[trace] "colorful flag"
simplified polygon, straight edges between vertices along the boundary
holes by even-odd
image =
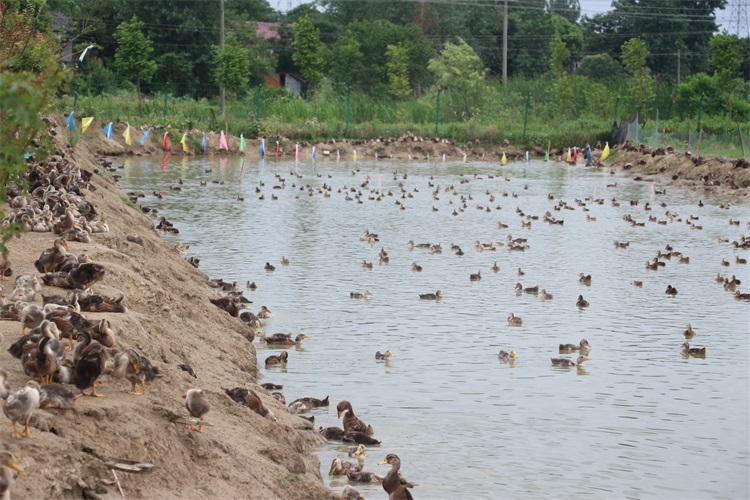
[[[265,155],[265,139],[261,139],[261,142],[259,148],[259,152],[261,157],[264,157]],[[277,142],[277,150],[278,148],[278,140]]]
[[[610,149],[608,143],[608,141],[605,145],[605,147],[600,157],[600,159],[599,161],[601,162],[607,159],[610,153]]]
[[[202,151],[205,152],[206,150],[206,137],[204,132],[203,134],[201,143]]]
[[[151,129],[147,129],[140,141],[140,145],[143,146],[149,134]]]
[[[587,144],[587,163],[591,164],[593,161],[591,150],[591,148],[589,144]]]
[[[314,145],[312,148],[312,160],[315,160],[316,158],[316,148]]]
[[[337,150],[337,161],[340,161],[340,150]]]
[[[567,162],[571,162],[572,161],[571,148],[569,148],[567,154],[566,160]]]
[[[113,139],[113,123],[111,122],[104,127],[103,128],[105,136],[109,139]]]
[[[527,164],[528,163],[530,162],[530,153],[527,149],[525,156]]]
[[[169,157],[169,153],[167,153],[164,158],[162,164],[161,170],[164,171],[166,170],[167,165]]]
[[[574,163],[577,163],[578,153],[578,148],[576,147],[574,147],[573,160]]]
[[[299,161],[299,144],[296,144],[295,147],[295,161]]]
[[[82,134],[85,133],[93,121],[94,117],[84,117],[82,120]]]
[[[84,49],[79,58],[79,60],[81,63],[84,59],[84,58],[89,50],[95,47],[95,45],[91,44],[93,45],[90,45]]]
[[[187,132],[185,132],[180,142],[182,145],[183,152],[187,153],[188,151],[189,153],[186,140],[187,136]]]
[[[276,141],[276,147],[275,152],[277,159],[280,154],[280,148],[279,141]]]
[[[503,165],[507,164],[507,158],[505,152],[504,151],[501,158],[501,162]]]
[[[356,161],[357,159],[357,155],[356,150],[354,150],[353,155],[353,160]]]
[[[131,140],[130,127],[128,123],[127,126],[123,134],[124,139],[126,144],[130,146],[132,144]]]
[[[169,149],[169,141],[168,132],[165,132],[163,139],[163,149],[164,151],[168,151]]]
[[[241,134],[240,139],[240,144],[239,151],[240,153],[244,153],[246,146],[246,142],[243,134]]]
[[[67,118],[65,120],[67,124],[67,128],[73,131],[77,130],[76,129],[75,123],[74,112],[71,112]]]
[[[223,130],[222,129],[220,136],[220,140],[219,149],[222,150],[228,150],[228,147],[226,138]]]

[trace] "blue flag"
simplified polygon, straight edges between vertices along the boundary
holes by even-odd
[[[587,162],[589,163],[593,163],[593,160],[590,145],[587,144]]]
[[[74,112],[71,112],[67,118],[65,120],[67,124],[67,128],[73,131],[76,131],[75,121],[74,116]]]
[[[316,148],[314,145],[312,148],[312,160],[315,160],[316,158]]]
[[[147,129],[146,131],[139,142],[140,142],[140,145],[143,146],[149,134],[151,129]]]
[[[261,139],[261,142],[259,148],[259,152],[262,158],[263,157],[265,156],[265,139]]]
[[[205,133],[203,133],[201,144],[202,147],[202,151],[205,152],[206,150],[206,140]]]
[[[103,129],[105,135],[108,139],[112,139],[113,137],[113,124],[111,121],[110,123],[106,125]]]

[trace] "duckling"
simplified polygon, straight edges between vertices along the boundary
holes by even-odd
[[[20,312],[19,318],[22,324],[22,330],[21,335],[24,335],[26,328],[35,328],[40,325],[44,318],[44,312],[42,308],[37,305],[29,304],[24,307]]]
[[[516,283],[515,290],[517,294],[524,293],[534,294],[538,294],[539,290],[539,289],[538,285],[537,285],[533,287],[528,287],[524,288],[521,284],[520,282]]]
[[[254,281],[248,281],[246,285],[247,288],[253,290],[257,289],[258,287]]]
[[[141,355],[133,348],[127,348],[114,356],[114,374],[118,377],[123,377],[131,382],[131,389],[130,394],[139,395],[143,395],[145,391],[145,383],[153,381],[160,373],[159,369],[151,363],[150,359],[145,356]],[[140,391],[136,392],[135,388],[137,383],[140,383]]]
[[[423,300],[440,300],[442,297],[442,291],[438,290],[433,294],[434,293],[419,294],[419,298]]]
[[[501,270],[499,264],[498,266],[496,260],[491,268],[492,271],[496,273],[500,271]]]
[[[270,318],[272,313],[269,308],[263,305],[264,306],[261,306],[260,310],[257,316],[260,318],[265,319]]]
[[[5,400],[11,392],[11,388],[8,382],[8,374],[6,370],[0,368],[0,400]]]
[[[185,426],[190,430],[193,430],[197,432],[203,432],[203,428],[202,426],[205,416],[210,410],[210,405],[205,397],[202,389],[189,389],[182,397],[185,401],[185,406],[191,416],[200,420],[196,429],[193,425],[189,425]]]
[[[695,336],[695,332],[694,332],[690,323],[688,323],[683,333],[686,339],[690,339],[694,337]]]
[[[357,490],[350,485],[346,484],[342,490],[341,495],[341,500],[365,500],[365,497],[360,494]]]
[[[80,394],[76,394],[71,390],[58,384],[42,384],[40,390],[40,408],[51,408],[65,410],[72,408],[73,404]]]
[[[586,339],[582,339],[578,345],[572,344],[559,344],[559,353],[570,353],[576,351],[586,351],[590,349],[590,344]]]
[[[523,268],[518,267],[517,271],[517,275],[520,276],[524,276],[525,274],[525,272],[521,269]]]
[[[363,260],[362,263],[362,267],[365,269],[373,269],[373,264],[372,262],[368,262],[365,260]]]
[[[726,267],[730,266],[730,264],[727,260],[723,259],[721,261],[721,265]]]
[[[280,261],[281,265],[286,266],[290,265],[290,263],[289,259],[284,256],[282,256]]]
[[[62,238],[57,238],[54,242],[52,247],[43,251],[34,263],[35,267],[37,271],[44,274],[57,271],[58,266],[66,259],[68,247],[67,242]]]
[[[357,299],[369,299],[369,297],[373,295],[372,294],[369,290],[365,290],[364,293],[352,292],[350,292],[350,298]]]
[[[93,284],[99,281],[104,277],[105,269],[102,265],[93,263],[84,263],[71,270],[69,273],[70,279],[75,288],[79,288],[88,289]]]
[[[266,343],[273,345],[300,345],[303,340],[307,339],[312,337],[308,335],[303,333],[298,334],[293,340],[291,337],[292,333],[285,334],[281,333],[277,333],[269,337],[265,337]]]
[[[682,345],[682,350],[683,354],[696,357],[705,357],[706,353],[706,347],[698,348],[691,348],[688,342],[684,342]]]
[[[275,266],[274,266],[268,262],[265,263],[264,269],[267,271],[275,271]]]
[[[553,295],[547,292],[546,289],[542,289],[539,296],[541,301],[551,300],[553,299]]]
[[[369,483],[380,483],[383,481],[383,477],[376,474],[372,472],[360,471],[354,471],[350,470],[346,475],[349,480],[354,482]]]
[[[361,471],[363,466],[361,465],[335,458],[332,462],[329,471],[329,476],[346,475],[350,472],[357,472]]]
[[[740,290],[735,290],[734,294],[734,298],[737,300],[750,300],[750,293],[741,293]]]
[[[351,458],[357,458],[361,460],[362,459],[366,456],[366,453],[364,445],[360,444],[359,444],[355,447],[350,448],[348,452],[348,456]]]
[[[8,451],[4,450],[0,452],[0,499],[5,500],[10,500],[10,489],[15,479],[16,474],[13,471],[20,473],[24,471],[18,464],[16,459],[13,454]]]
[[[376,352],[375,357],[376,360],[383,361],[387,360],[394,356],[394,355],[391,350],[386,350],[384,354],[379,351]]]
[[[4,281],[6,276],[10,276],[12,274],[11,265],[10,259],[9,259],[7,254],[3,253],[0,257],[0,281]]]
[[[579,295],[575,305],[579,308],[584,308],[589,307],[589,302],[584,299],[582,295]]]
[[[423,269],[421,265],[417,264],[417,262],[413,262],[411,267],[412,271],[417,272],[422,272]]]
[[[669,284],[666,289],[665,293],[668,295],[672,296],[676,296],[678,293],[677,289],[675,288],[670,284]]]
[[[588,286],[590,286],[592,282],[592,277],[589,273],[589,275],[584,275],[584,273],[579,273],[579,282]]]
[[[383,488],[389,496],[389,500],[413,500],[413,497],[407,488],[410,487],[410,483],[406,482],[403,478],[400,473],[401,462],[398,456],[394,454],[389,454],[378,464],[381,465],[391,464],[391,468],[382,481]]]
[[[79,333],[78,339],[84,339],[76,348],[74,358],[75,386],[81,390],[81,394],[88,395],[84,391],[90,387],[92,397],[105,397],[96,393],[96,388],[99,384],[98,379],[104,372],[108,356],[107,352],[104,346],[98,342],[92,342],[90,333]]]
[[[30,381],[20,390],[9,394],[5,401],[3,409],[5,414],[11,421],[13,428],[12,436],[20,438],[25,437],[31,438],[29,431],[29,423],[32,413],[39,403],[40,397],[40,385],[34,381]],[[22,435],[17,429],[15,424],[19,421],[25,421],[25,431]]]
[[[635,279],[632,279],[631,281],[631,285],[638,287],[642,287],[643,285],[643,281]]]
[[[737,255],[735,255],[735,260],[736,264],[747,264],[747,260],[745,258],[741,258]]]
[[[566,358],[550,358],[553,366],[571,367],[578,366],[582,366],[584,362],[591,359],[585,356],[579,356],[576,362]]]
[[[510,312],[508,316],[507,321],[509,325],[514,326],[522,326],[523,322],[523,320],[521,317],[515,316],[513,312]]]
[[[343,425],[345,432],[361,432],[369,436],[375,435],[372,426],[366,424],[356,416],[350,402],[343,400],[337,404],[337,410],[338,418],[341,418],[342,414],[344,415],[343,421]]]
[[[286,351],[282,351],[279,355],[273,355],[266,358],[265,363],[267,367],[269,366],[282,364],[286,364],[288,359],[288,354]]]
[[[498,357],[500,361],[507,362],[511,362],[516,360],[517,359],[517,355],[515,351],[513,350],[507,352],[503,350],[499,350]]]
[[[470,281],[477,281],[481,280],[481,271],[479,271],[475,274],[470,274]]]

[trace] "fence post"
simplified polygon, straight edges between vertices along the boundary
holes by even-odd
[[[262,84],[258,84],[257,96],[257,100],[256,117],[256,121],[260,121],[261,109],[261,92]]]
[[[163,116],[165,119],[167,115],[167,111],[168,95],[170,82],[166,82],[165,88],[164,101],[164,105]]]
[[[348,132],[350,121],[351,99],[351,93],[352,87],[348,86],[346,114],[346,121],[345,134],[344,132],[345,137],[348,137]]]
[[[524,130],[523,131],[523,141],[524,147],[526,144],[526,136],[527,124],[528,114],[531,96],[533,94],[529,93],[527,97],[525,108]]]
[[[435,127],[435,137],[437,138],[438,136],[439,118],[440,96],[442,89],[441,85],[440,87],[439,85],[436,100],[436,106]]]

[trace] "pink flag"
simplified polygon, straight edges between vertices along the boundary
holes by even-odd
[[[223,129],[220,134],[220,142],[219,149],[228,150],[228,147],[225,135]]]

